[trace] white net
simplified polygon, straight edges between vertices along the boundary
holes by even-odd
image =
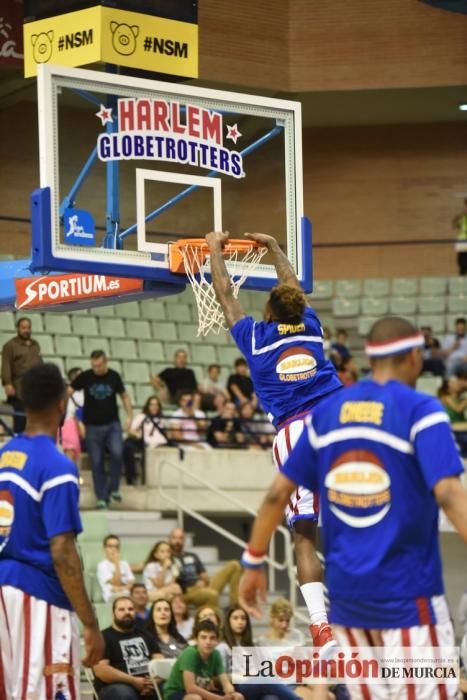
[[[206,262],[206,250],[188,243],[180,249],[182,255],[186,274],[192,287],[196,301],[198,313],[198,335],[206,336],[210,332],[218,334],[222,330],[228,330],[222,308],[217,300],[213,285],[206,277],[206,273],[210,273],[210,261],[208,256]],[[229,273],[233,295],[237,299],[240,288],[248,277],[253,275],[255,269],[267,251],[266,247],[258,247],[253,244],[239,250],[228,246],[222,251]]]

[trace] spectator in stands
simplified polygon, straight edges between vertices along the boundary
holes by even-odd
[[[114,535],[109,535],[104,538],[103,542],[105,559],[99,562],[97,569],[97,577],[101,588],[104,601],[109,602],[120,596],[126,595],[129,596],[131,591],[131,587],[134,582],[134,576],[129,563],[120,559],[120,540],[118,536]]]
[[[338,373],[338,377],[342,382],[344,386],[350,386],[354,384],[358,381],[358,371],[352,357],[350,356],[346,358],[341,360],[341,364]]]
[[[196,408],[194,394],[182,391],[178,401],[179,408],[173,414],[170,423],[170,436],[171,440],[185,447],[204,448],[210,447],[204,440],[207,425],[204,412]]]
[[[338,370],[342,368],[343,362],[351,357],[351,354],[348,345],[348,335],[346,330],[341,328],[336,330],[336,340],[331,344],[330,359]]]
[[[151,382],[155,389],[159,391],[162,401],[175,404],[180,393],[185,392],[192,393],[195,397],[196,408],[199,408],[200,402],[200,397],[198,393],[198,384],[193,370],[187,367],[187,354],[185,350],[181,349],[175,352],[174,357],[174,366],[164,369],[159,375],[151,377]]]
[[[145,623],[148,619],[150,615],[150,611],[148,607],[149,599],[148,593],[144,583],[134,583],[131,587],[130,593],[135,611],[136,621],[140,623]]]
[[[445,336],[442,345],[442,353],[446,363],[446,369],[449,376],[453,375],[458,368],[464,364],[467,364],[467,348],[466,319],[463,317],[458,317],[455,322],[455,333]]]
[[[249,370],[247,362],[244,358],[238,358],[234,363],[234,372],[228,377],[227,388],[231,398],[237,406],[241,406],[246,403],[250,403],[256,411],[257,404],[257,398],[254,390],[253,383],[249,375]]]
[[[29,318],[22,317],[17,320],[16,325],[17,335],[2,346],[2,382],[7,398],[7,402],[12,408],[15,413],[24,413],[24,407],[21,396],[21,378],[30,368],[42,362],[39,343],[31,337],[32,326]],[[20,433],[24,431],[26,420],[24,415],[15,415],[13,421],[14,433]]]
[[[226,697],[230,700],[244,700],[243,696],[236,692],[225,671],[220,654],[216,649],[218,641],[218,631],[214,623],[208,620],[204,620],[194,629],[196,642],[196,646],[188,646],[177,659],[164,688],[164,700],[181,700],[186,697],[195,698],[210,698],[211,694],[219,695],[219,685],[221,689],[220,697]]]
[[[237,448],[243,445],[245,441],[245,436],[242,432],[241,424],[238,418],[235,404],[231,401],[226,401],[222,409],[218,415],[213,418],[210,424],[207,436],[209,444],[216,448]],[[245,404],[245,406],[250,406],[250,404]]]
[[[446,369],[443,359],[442,360],[443,355],[440,342],[437,338],[433,337],[431,326],[422,326],[420,329],[423,334],[425,341],[423,352],[423,365],[422,372],[428,372],[436,376],[444,377]]]
[[[254,418],[254,409],[250,402],[240,406],[240,419],[241,429],[245,437],[245,445],[250,449],[268,449],[272,447],[276,432],[269,420],[264,417],[257,419]]]
[[[145,629],[156,638],[159,649],[164,658],[177,658],[188,645],[187,640],[178,632],[176,623],[170,601],[162,598],[154,602],[151,609],[149,618]]]
[[[238,561],[234,560],[227,563],[209,579],[206,569],[195,552],[188,552],[184,550],[185,540],[185,534],[182,528],[174,528],[169,535],[169,542],[175,562],[178,564],[180,573],[177,581],[181,586],[187,603],[197,606],[204,605],[210,605],[217,609],[219,601],[219,594],[228,584],[230,589],[230,603],[236,603],[238,599],[238,587],[241,574],[241,567]]]
[[[330,329],[327,327],[323,327],[323,348],[324,354],[326,359],[329,360],[331,355],[331,339],[332,337]]]
[[[179,574],[179,570],[173,558],[169,543],[165,541],[158,541],[151,550],[144,564],[143,575],[144,580],[151,602],[161,598],[166,598],[171,599],[174,595],[181,594],[182,591],[180,585],[176,582]]]
[[[445,379],[438,391],[438,397],[443,405],[448,415],[454,431],[456,439],[463,457],[467,457],[467,423],[466,419],[467,403],[467,396],[464,396],[467,386],[467,367],[458,370],[455,376]]]
[[[96,677],[95,686],[100,700],[140,700],[142,695],[149,700],[157,700],[152,681],[149,676],[148,667],[150,660],[157,657],[160,653],[156,640],[152,635],[136,626],[136,617],[133,602],[129,597],[118,597],[113,604],[113,621],[112,626],[102,631],[105,642],[104,658],[92,668]]]
[[[218,610],[210,606],[200,606],[196,611],[194,621],[194,629],[202,621],[209,620],[215,624],[219,631],[222,625],[222,621],[221,616]]]
[[[209,364],[207,371],[207,376],[201,383],[199,387],[201,394],[201,407],[205,410],[210,411],[218,408],[216,399],[219,397],[223,397],[229,400],[229,394],[225,387],[219,379],[221,369],[219,364]]]
[[[458,233],[455,245],[455,249],[457,254],[457,262],[459,270],[459,275],[463,276],[467,274],[467,199],[465,197],[463,211],[453,219],[453,226]]]
[[[292,606],[289,601],[284,598],[278,598],[272,603],[270,611],[270,629],[256,641],[258,646],[301,646],[304,642],[304,635],[300,630],[290,627],[294,612]]]
[[[137,452],[141,452],[142,456],[142,469],[143,473],[142,480],[144,484],[145,466],[145,448],[156,448],[168,444],[167,423],[162,416],[162,409],[161,404],[157,396],[150,396],[146,401],[141,412],[132,421],[128,435],[123,444],[123,459],[124,463],[126,480],[129,485],[135,485],[136,481],[136,461],[135,457]]]
[[[68,398],[65,417],[63,425],[61,429],[61,444],[65,455],[78,465],[81,452],[81,441],[85,436],[85,428],[82,421],[83,413],[84,396],[82,391],[74,391]],[[71,369],[67,372],[67,376],[70,383],[82,372],[81,368],[76,367]]]
[[[193,624],[194,621],[192,616],[190,615],[189,610],[182,593],[174,596],[171,601],[172,609],[176,623],[178,632],[186,639],[190,638],[192,634]]]
[[[105,509],[110,501],[119,503],[122,499],[119,489],[122,466],[123,446],[122,431],[120,423],[116,396],[119,395],[127,414],[127,430],[129,430],[132,419],[132,404],[119,373],[108,368],[107,358],[103,350],[96,350],[91,353],[91,369],[84,371],[73,380],[69,391],[84,390],[84,401],[83,420],[86,431],[86,448],[90,460],[97,503],[97,509]],[[108,484],[103,461],[106,448],[110,453],[110,481]]]

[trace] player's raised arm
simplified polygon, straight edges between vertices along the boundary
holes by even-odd
[[[277,273],[279,284],[283,284],[303,290],[294,270],[289,260],[285,254],[281,249],[276,239],[272,236],[261,233],[244,233],[245,237],[256,242],[260,245],[266,247],[271,254],[273,259],[273,263]]]
[[[240,303],[234,296],[232,291],[231,282],[222,253],[222,248],[228,240],[228,233],[218,232],[212,232],[206,235],[206,240],[210,250],[210,259],[212,280],[217,299],[222,308],[228,327],[234,326],[238,321],[245,317],[245,313]]]

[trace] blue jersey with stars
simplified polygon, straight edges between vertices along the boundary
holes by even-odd
[[[45,435],[32,436],[22,435],[14,438],[0,450],[0,586],[9,585],[56,606],[72,610],[71,605],[58,579],[52,560],[49,541],[55,536],[68,532],[78,533],[82,530],[78,506],[79,496],[78,470],[70,460],[58,451],[53,440]]]
[[[447,415],[438,401],[394,380],[381,385],[370,379],[345,389],[321,403],[306,420],[306,427],[281,472],[294,482],[319,494],[326,565],[326,577],[331,605],[331,622],[350,627],[377,628],[406,627],[437,621],[431,598],[444,593],[438,539],[438,507],[432,489],[441,479],[462,474],[463,468]]]
[[[302,322],[298,324],[286,324],[275,322],[256,322],[251,316],[244,317],[231,328],[231,333],[237,345],[247,360],[255,391],[263,408],[276,427],[288,419],[309,409],[322,397],[342,387],[333,364],[325,358],[323,346],[323,334],[320,322],[313,309],[306,307]]]

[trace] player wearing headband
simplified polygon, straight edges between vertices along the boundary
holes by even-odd
[[[210,248],[212,279],[217,298],[222,308],[233,338],[248,362],[255,391],[263,407],[278,432],[273,445],[273,454],[276,465],[280,470],[302,432],[305,416],[325,397],[343,387],[332,363],[326,360],[323,347],[323,331],[317,315],[307,304],[306,298],[290,262],[273,237],[263,234],[244,234],[250,239],[267,248],[271,254],[280,284],[272,290],[264,310],[264,321],[258,322],[246,314],[241,304],[233,295],[229,277],[221,251],[229,236],[223,233],[211,233],[205,236]],[[335,645],[325,611],[321,566],[315,550],[316,531],[318,515],[318,500],[310,490],[299,487],[290,496],[285,508],[287,521],[293,533],[297,562],[298,579],[310,616],[310,628],[315,646],[321,646],[322,652]]]
[[[438,401],[413,389],[422,366],[423,337],[407,320],[389,316],[376,322],[371,330],[366,349],[372,368],[371,378],[339,392],[321,404],[306,421],[306,427],[290,457],[273,483],[255,521],[248,549],[242,558],[246,571],[241,581],[240,594],[242,604],[251,612],[258,614],[257,593],[266,589],[262,563],[270,537],[281,520],[281,509],[298,484],[319,493],[331,621],[338,642],[343,646],[409,647],[454,646],[454,633],[444,592],[438,538],[438,506],[442,509],[467,543],[467,493],[458,480],[463,467],[450,427],[447,415]],[[422,685],[402,686],[397,693],[394,686],[349,685],[352,698],[387,700],[391,698],[454,698],[457,688],[441,686],[435,677]]]

